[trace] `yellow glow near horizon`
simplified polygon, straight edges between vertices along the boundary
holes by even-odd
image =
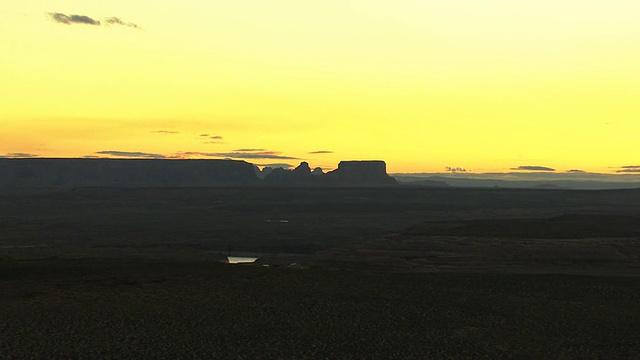
[[[640,119],[640,4],[636,0],[588,1],[427,0],[421,1],[365,0],[317,1],[279,0],[264,2],[241,0],[230,2],[185,0],[180,2],[66,0],[21,2],[16,0],[0,3],[5,18],[0,25],[0,154],[26,153],[49,157],[80,157],[102,151],[144,152],[169,156],[186,153],[229,154],[240,148],[264,149],[297,159],[246,159],[258,163],[295,163],[304,159],[314,166],[333,167],[342,159],[384,159],[392,172],[442,171],[445,166],[463,167],[479,171],[499,171],[522,165],[541,165],[563,170],[609,171],[622,165],[638,165]],[[102,21],[101,26],[55,23],[49,12],[83,15]],[[140,29],[116,25],[106,26],[104,19],[113,16],[139,25]],[[308,154],[327,149],[329,154]],[[224,138],[212,139],[201,134]]]

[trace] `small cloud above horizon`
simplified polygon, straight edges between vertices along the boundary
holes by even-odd
[[[221,144],[225,143],[222,141],[218,141],[223,139],[223,136],[219,135],[212,135],[208,133],[203,133],[198,135],[198,137],[203,138],[203,140],[205,140],[204,144]]]
[[[126,22],[117,17],[109,17],[104,19],[107,24],[114,25],[119,25],[133,28],[137,29],[141,29],[140,28],[137,24],[130,22]]]
[[[224,152],[185,151],[172,154],[162,154],[136,151],[104,150],[93,153],[99,155],[103,155],[116,157],[133,158],[162,159],[188,159],[194,157],[226,159],[241,159],[245,160],[258,159],[283,160],[297,160],[299,159],[291,156],[281,155],[281,152],[275,151],[258,151],[244,152],[240,151]]]
[[[269,167],[274,169],[277,168],[282,168],[286,170],[291,169],[295,168],[294,167],[293,165],[285,163],[265,163],[259,164],[257,163],[253,165],[257,165],[255,166]]]
[[[27,153],[23,153],[18,152],[14,153],[9,153],[2,155],[0,155],[0,158],[33,158],[38,157],[38,155]]]
[[[335,153],[333,151],[325,150],[321,150],[317,151],[313,151],[308,153],[309,154],[331,154]]]
[[[234,152],[262,152],[267,150],[260,148],[243,148],[239,149],[231,150]]]
[[[449,166],[445,167],[445,169],[447,172],[454,173],[466,172],[469,171],[465,168],[457,167],[450,167]]]
[[[53,12],[47,13],[52,20],[58,23],[67,25],[80,24],[96,26],[102,26],[103,23],[101,21],[86,15],[68,14]],[[136,29],[141,30],[139,25],[131,22],[127,22],[117,17],[108,17],[104,19],[104,24],[109,26],[114,25],[118,25],[132,28]]]
[[[509,170],[524,171],[557,171],[553,168],[542,166],[520,166],[516,168],[512,168]]]
[[[570,169],[572,170],[568,170],[567,173],[587,173],[583,170],[575,169]]]
[[[160,154],[149,153],[143,152],[136,152],[120,151],[108,150],[106,151],[99,151],[94,153],[102,155],[108,155],[120,157],[139,158],[160,159],[164,159],[168,158],[164,155]]]
[[[258,151],[258,149],[250,149],[251,151],[239,149],[231,152],[210,153],[206,152],[184,152],[177,155],[196,155],[208,157],[217,157],[235,159],[261,159],[284,160],[297,160],[298,158],[283,155],[279,152],[273,151],[264,151],[263,149],[259,149],[263,151]]]
[[[616,169],[616,173],[640,173],[640,165],[628,165],[626,166],[621,166],[617,171]]]
[[[48,14],[54,21],[59,23],[68,25],[75,24],[83,24],[96,26],[100,26],[100,21],[85,15],[78,15],[74,14],[66,15],[68,14],[50,12]]]

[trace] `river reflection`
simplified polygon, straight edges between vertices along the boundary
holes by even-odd
[[[234,264],[251,263],[255,262],[257,259],[257,257],[245,257],[233,256],[229,256],[227,257],[229,265],[230,264]]]

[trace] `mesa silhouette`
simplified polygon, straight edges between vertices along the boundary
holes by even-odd
[[[335,170],[325,173],[318,167],[312,172],[307,162],[303,162],[293,170],[273,169],[266,168],[261,171],[254,165],[245,161],[227,160],[212,160],[118,159],[60,159],[38,158],[36,159],[0,159],[0,186],[7,188],[63,188],[86,187],[248,187],[252,186],[333,187],[376,187],[397,185],[397,181],[387,174],[385,161],[341,161]]]

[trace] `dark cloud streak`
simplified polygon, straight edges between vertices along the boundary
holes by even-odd
[[[520,166],[516,168],[511,168],[511,170],[524,171],[557,171],[554,169],[549,167],[539,166]]]
[[[466,172],[469,171],[465,168],[457,167],[450,167],[448,166],[444,168],[447,172],[456,173],[462,172]]]
[[[621,166],[620,169],[616,170],[616,173],[640,173],[640,165],[629,165],[627,166]]]
[[[290,164],[284,163],[262,163],[258,164],[254,164],[254,165],[266,167],[277,168],[289,169],[294,168],[294,166]]]
[[[19,153],[8,153],[4,155],[0,155],[0,158],[33,158],[38,156],[33,154],[27,153],[21,153],[17,152]]]
[[[240,149],[236,149],[232,151],[234,152],[262,152],[266,151],[265,149],[257,148],[244,148]]]
[[[120,151],[108,150],[106,151],[100,151],[96,152],[96,154],[117,156],[120,157],[144,158],[159,159],[163,159],[167,157],[160,154],[149,153],[143,152],[136,152]]]
[[[262,152],[250,153],[233,152],[229,153],[220,153],[219,156],[224,156],[233,158],[244,159],[268,159],[289,160],[295,160],[299,159],[295,157],[279,155],[279,153],[273,152]]]
[[[283,155],[279,152],[273,151],[241,152],[242,151],[222,152],[201,152],[197,151],[181,152],[171,155],[134,151],[103,150],[95,152],[95,154],[118,157],[133,158],[160,159],[183,159],[192,156],[235,159],[255,159],[278,160],[298,160],[298,158]]]
[[[97,26],[101,26],[105,24],[109,26],[114,25],[118,25],[132,28],[137,29],[141,29],[139,25],[131,22],[127,22],[117,17],[109,17],[105,18],[103,24],[102,22],[89,16],[84,15],[70,14],[69,15],[61,13],[53,12],[47,13],[55,22],[68,25],[77,24],[81,24]]]
[[[129,22],[126,22],[117,17],[107,17],[109,18],[105,18],[105,22],[112,25],[120,25],[137,29],[141,29],[140,28],[137,24]]]
[[[60,13],[48,13],[51,18],[56,22],[69,25],[74,24],[84,24],[89,25],[100,26],[100,21],[94,19],[88,16],[82,15],[76,15],[74,14],[68,15]]]
[[[197,155],[209,157],[217,157],[239,159],[260,159],[283,160],[297,160],[298,158],[287,156],[280,155],[279,152],[266,151],[260,152],[244,152],[235,151],[231,152],[216,153],[200,152],[185,152],[180,154],[185,155]]]

